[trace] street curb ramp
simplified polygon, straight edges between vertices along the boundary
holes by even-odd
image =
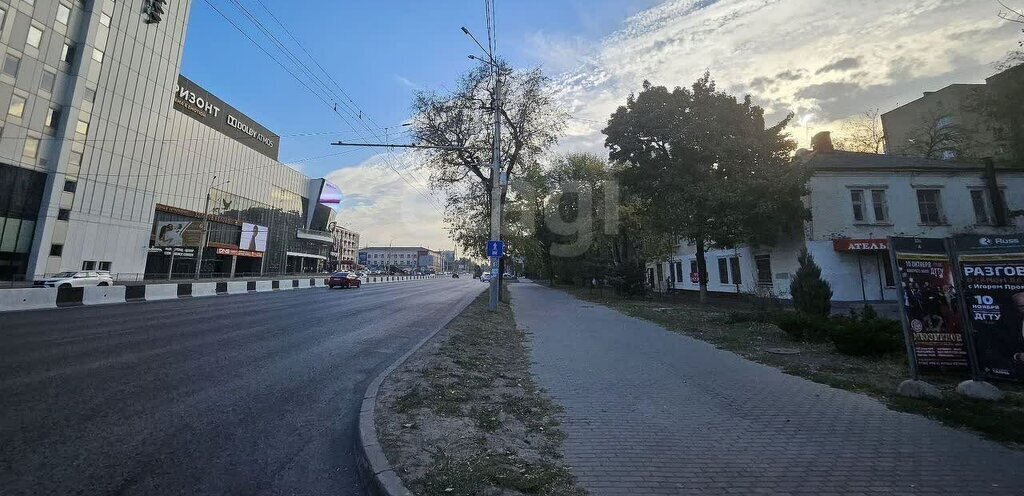
[[[381,385],[387,377],[432,339],[474,301],[485,288],[480,288],[480,292],[475,292],[456,304],[437,327],[373,379],[364,394],[358,420],[359,431],[356,440],[356,452],[359,474],[364,486],[372,496],[412,496],[412,492],[408,490],[389,462],[379,442],[375,426],[375,406]]]

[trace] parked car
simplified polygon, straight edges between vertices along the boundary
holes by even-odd
[[[51,277],[33,281],[33,287],[51,287],[64,288],[94,286],[111,286],[114,282],[112,277],[109,272],[101,271],[69,271],[56,274]]]
[[[361,281],[354,272],[338,272],[331,274],[328,280],[328,286],[331,290],[336,287],[345,288],[359,288],[361,285]]]
[[[452,274],[452,278],[458,278],[460,277],[458,273],[454,273],[454,271]]]
[[[490,282],[491,278],[490,273],[483,273],[479,278],[481,282]]]

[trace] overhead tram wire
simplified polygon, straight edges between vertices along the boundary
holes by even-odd
[[[349,113],[377,139],[381,140],[381,129],[385,135],[383,141],[387,141],[388,129],[375,122],[370,115],[362,110],[345,90],[317,60],[312,54],[268,7],[260,0],[256,0],[260,5],[274,21],[303,52],[309,60],[313,62],[324,76],[335,86],[340,94],[333,92],[319,77],[315,78],[336,97],[342,102],[343,106],[349,107]],[[246,10],[247,17],[253,22],[262,26],[262,30],[265,36],[274,37],[251,13]],[[419,181],[427,182],[414,171],[406,169]],[[303,65],[290,51],[284,49],[292,58],[295,63]],[[376,131],[363,121],[364,116],[376,127]],[[275,37],[274,41],[278,46],[283,48],[283,44]],[[236,0],[230,0],[241,9],[245,10]],[[394,159],[393,153],[389,152],[387,158]],[[307,69],[306,73],[312,76],[312,70]]]
[[[259,43],[220,9],[209,0],[203,0],[208,5],[261,51],[276,63],[297,81],[310,93],[314,95],[336,114],[358,135],[362,136],[356,128],[337,110],[336,106],[326,99],[319,92],[314,90]],[[389,167],[404,181],[432,204],[433,208],[438,208],[438,206],[430,195],[424,193],[421,189],[411,182],[392,164],[388,162]],[[439,213],[444,214],[443,209],[439,209]]]
[[[319,77],[284,45],[257,17],[236,0],[230,0],[264,35],[312,80],[318,82],[326,91],[327,96],[339,97]],[[404,177],[391,161],[389,156],[385,156],[385,162],[390,168],[412,187],[438,208],[443,208],[429,193],[425,194],[421,189]],[[355,119],[379,139],[379,134],[367,126],[362,120],[363,111],[359,108],[357,116],[355,111],[348,109]],[[331,106],[332,110],[336,113],[362,138],[360,132],[346,119],[339,113],[336,106]],[[420,182],[422,178],[417,177]],[[412,175],[416,175],[413,170]]]

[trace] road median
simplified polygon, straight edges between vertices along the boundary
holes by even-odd
[[[488,312],[485,293],[383,379],[375,395],[368,392],[361,415],[361,434],[368,460],[378,494],[468,495],[481,494],[581,494],[561,456],[561,447],[564,436],[557,421],[558,407],[539,389],[530,373],[526,334],[517,328],[508,303],[502,303],[497,313]]]

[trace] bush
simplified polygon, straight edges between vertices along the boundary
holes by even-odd
[[[804,248],[799,258],[799,266],[791,286],[791,294],[794,306],[798,311],[811,315],[827,318],[831,310],[831,300],[833,293],[828,282],[821,278],[821,268],[815,263],[811,254]]]
[[[898,352],[902,349],[902,328],[899,321],[879,317],[870,306],[866,306],[863,312],[859,315],[851,311],[851,315],[847,317],[838,317],[833,319],[833,325],[830,331],[830,338],[839,352],[844,354],[858,356],[875,356]]]
[[[774,323],[793,339],[799,341],[823,341],[829,336],[832,324],[828,319],[820,316],[797,312],[784,312],[777,316]]]

